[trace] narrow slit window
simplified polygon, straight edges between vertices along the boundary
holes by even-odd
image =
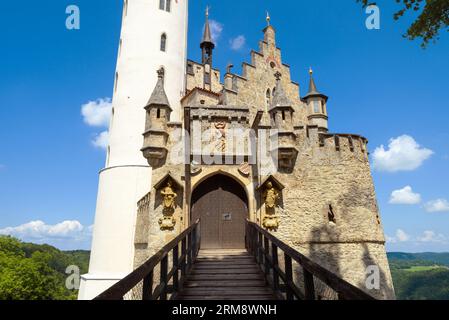
[[[128,6],[128,0],[125,0],[124,5],[124,7],[123,12],[125,18],[127,16]]]
[[[167,37],[165,33],[163,35],[162,33],[160,44],[160,49],[162,52],[166,52],[166,49]]]
[[[334,211],[332,205],[329,205],[328,212],[328,218],[329,222],[334,223],[336,223],[336,220]]]
[[[159,107],[157,110],[157,118],[159,119],[161,117],[161,113]]]
[[[165,0],[160,0],[159,5],[159,9],[161,10],[165,10]]]

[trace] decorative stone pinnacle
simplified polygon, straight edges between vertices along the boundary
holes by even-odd
[[[278,70],[274,75],[277,81],[280,81],[282,75]]]
[[[227,73],[231,73],[231,69],[235,66],[231,63],[228,63],[226,67]]]
[[[161,68],[157,70],[158,78],[164,79],[165,71],[163,67],[161,67]]]

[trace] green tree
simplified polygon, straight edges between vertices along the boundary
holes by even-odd
[[[397,20],[404,16],[407,11],[420,12],[416,20],[413,22],[404,35],[404,37],[410,40],[414,40],[421,37],[422,41],[421,45],[424,49],[431,41],[436,42],[439,38],[439,34],[441,30],[448,29],[449,23],[449,0],[394,0],[398,3],[402,3],[403,7],[394,14],[394,19]],[[376,3],[368,0],[356,0],[366,6]]]

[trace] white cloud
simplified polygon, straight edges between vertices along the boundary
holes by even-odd
[[[437,234],[433,231],[429,230],[425,231],[424,231],[423,235],[419,237],[418,236],[418,241],[423,242],[432,242],[445,243],[447,239],[446,238],[443,234]]]
[[[411,187],[412,186],[407,186],[402,189],[396,190],[392,192],[390,198],[389,203],[392,204],[405,204],[410,205],[417,204],[421,202],[421,195],[417,193],[414,193]]]
[[[438,212],[449,212],[449,202],[445,199],[437,199],[427,202],[424,206],[424,207],[426,211],[431,213]]]
[[[92,143],[95,147],[103,149],[107,149],[107,148],[109,144],[109,133],[108,131],[104,131],[99,134],[96,135],[92,141]]]
[[[246,43],[246,39],[244,35],[240,35],[235,38],[231,39],[230,38],[230,43],[231,49],[236,51],[241,49],[245,44]]]
[[[395,237],[390,237],[392,236],[385,235],[386,242],[391,243],[396,243],[397,241]]]
[[[92,228],[83,226],[78,220],[68,220],[52,225],[47,224],[43,221],[37,220],[38,221],[33,221],[14,227],[8,227],[0,230],[0,234],[13,236],[25,241],[37,243],[47,243],[65,249],[70,249],[89,248],[92,231]]]
[[[402,229],[398,229],[396,232],[396,239],[400,242],[405,242],[409,240],[410,240],[410,236],[404,231]]]
[[[422,147],[415,141],[413,137],[407,135],[403,135],[389,140],[388,150],[385,149],[384,144],[377,148],[376,148],[373,154],[373,166],[375,170],[382,171],[392,172],[403,171],[413,171],[422,165],[424,161],[428,159],[434,152],[432,150]]]
[[[110,98],[105,98],[103,99],[98,99],[95,101],[91,101],[81,106],[81,113],[83,117],[85,123],[90,126],[99,127],[108,127],[110,121],[112,110],[112,104]]]
[[[220,37],[224,27],[223,28],[223,24],[215,20],[209,20],[209,23],[211,32],[212,40],[213,40],[216,45]]]

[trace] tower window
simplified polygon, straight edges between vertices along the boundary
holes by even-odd
[[[166,0],[166,11],[169,12],[171,11],[171,0]]]
[[[285,111],[283,109],[282,114],[282,119],[284,122],[286,118],[285,114]]]
[[[321,111],[321,106],[319,101],[315,101],[313,102],[314,108],[314,113],[320,113]]]
[[[169,12],[171,11],[171,0],[160,0],[159,3],[159,9],[162,10]]]
[[[118,72],[116,72],[115,77],[115,82],[114,91],[117,91],[118,83]]]
[[[159,119],[161,117],[161,113],[159,107],[157,110],[157,118]]]
[[[163,35],[162,33],[160,44],[160,51],[165,52],[166,52],[166,47],[167,37],[165,33]]]
[[[127,16],[128,6],[128,0],[125,0],[124,5],[124,10],[123,8],[124,16],[125,17]]]

